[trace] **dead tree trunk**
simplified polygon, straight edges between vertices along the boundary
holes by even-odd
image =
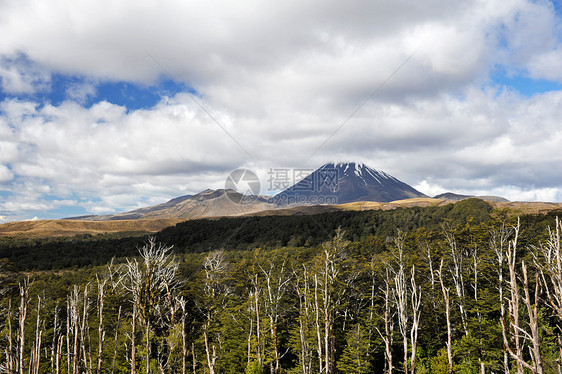
[[[539,326],[538,315],[539,287],[540,285],[538,275],[536,273],[536,279],[534,300],[532,303],[529,288],[527,269],[525,262],[522,262],[523,282],[524,296],[523,301],[527,309],[531,334],[530,335],[532,346],[529,350],[533,364],[530,370],[536,374],[543,374],[543,365],[540,347],[540,343]]]
[[[20,297],[19,317],[18,338],[18,352],[17,369],[20,374],[24,374],[25,369],[24,365],[25,343],[25,328],[28,309],[29,297],[29,288],[30,290],[29,278],[27,278],[19,285]]]
[[[418,287],[415,280],[415,266],[412,266],[411,281],[411,287],[412,291],[411,294],[412,316],[412,324],[410,332],[411,349],[410,366],[410,372],[414,374],[416,365],[417,345],[419,326],[421,314],[421,305],[422,297],[421,286]]]
[[[256,349],[259,368],[263,367],[263,352],[261,330],[261,320],[260,299],[259,301],[260,295],[260,289],[258,281],[258,274],[255,274],[254,279],[254,308],[256,316],[256,341],[257,339]]]
[[[466,336],[468,336],[467,317],[467,313],[465,305],[465,291],[463,271],[464,255],[458,247],[456,239],[452,229],[444,225],[443,227],[443,231],[451,252],[451,256],[453,267],[451,271],[451,275],[455,288],[456,295],[458,300],[458,304],[463,330]]]
[[[549,238],[546,244],[539,247],[543,260],[539,267],[543,285],[547,296],[548,304],[555,313],[558,319],[557,334],[557,339],[559,352],[558,367],[559,374],[562,372],[562,239],[562,222],[557,216],[556,221],[556,226],[554,230],[549,229]]]
[[[122,307],[120,304],[118,311],[117,319],[115,328],[114,343],[114,349],[112,361],[112,366],[111,373],[113,374],[115,370],[115,366],[117,354],[118,344],[118,340],[120,324]]]
[[[520,296],[517,281],[516,256],[517,248],[517,243],[519,231],[519,223],[514,229],[514,238],[508,243],[507,259],[509,274],[509,285],[510,297],[508,300],[508,305],[511,336],[512,334],[512,340],[515,346],[515,350],[511,349],[511,345],[507,339],[507,333],[505,323],[503,323],[502,327],[504,331],[503,335],[505,340],[504,343],[512,357],[516,360],[517,370],[517,374],[523,374],[524,362],[520,336],[522,330],[520,326],[519,315]]]
[[[502,227],[501,232],[492,234],[491,245],[495,251],[498,264],[498,291],[500,310],[500,323],[502,327],[502,333],[504,349],[503,350],[503,368],[505,373],[509,373],[509,357],[508,346],[506,346],[507,338],[505,324],[505,311],[504,288],[504,278],[503,274],[504,260],[505,255],[504,250],[505,246],[508,241],[508,234],[506,229]]]
[[[59,308],[60,307],[56,306],[54,311],[53,332],[53,337],[51,347],[51,372],[56,372],[55,368],[57,359],[57,349],[59,341],[58,330],[59,329],[58,322],[58,314]]]
[[[267,289],[267,295],[265,299],[266,313],[269,318],[269,329],[271,342],[273,350],[273,359],[271,373],[280,374],[281,368],[278,338],[278,323],[281,316],[280,305],[287,288],[291,279],[285,268],[286,260],[282,261],[276,275],[274,273],[277,263],[274,258],[270,263],[269,269],[267,270],[260,266],[265,278]]]
[[[299,330],[300,352],[300,361],[302,372],[304,374],[310,374],[312,371],[312,361],[310,355],[311,355],[309,347],[309,333],[308,335],[310,321],[309,320],[309,294],[308,283],[309,281],[306,266],[303,265],[303,287],[301,290],[300,277],[295,273],[296,283],[295,288],[299,301]]]
[[[324,372],[323,359],[323,350],[321,332],[321,328],[319,319],[320,311],[320,307],[318,295],[318,283],[317,276],[315,273],[314,280],[314,286],[315,308],[315,317],[317,337],[318,341],[317,340],[318,346],[317,346],[319,365],[319,373]]]
[[[401,245],[398,245],[399,249],[399,268],[397,273],[394,278],[394,284],[395,288],[394,292],[396,308],[398,316],[398,322],[399,328],[403,341],[403,369],[405,374],[408,374],[408,317],[409,319],[408,310],[408,292],[404,269],[404,265],[402,255],[402,250]]]
[[[446,345],[447,351],[447,355],[449,367],[449,373],[453,373],[453,366],[452,343],[452,331],[450,313],[450,292],[449,288],[445,287],[443,280],[443,260],[441,260],[439,271],[439,279],[442,291],[445,304],[445,309],[447,329],[447,341]]]
[[[15,370],[14,353],[13,355],[14,344],[13,339],[12,316],[12,300],[11,297],[8,301],[8,313],[7,317],[8,325],[8,348],[6,352],[6,356],[7,368],[9,373],[13,373],[18,372]]]
[[[392,315],[391,314],[391,304],[390,302],[392,297],[391,293],[389,269],[387,267],[386,272],[385,289],[382,291],[384,295],[385,299],[384,320],[384,334],[376,327],[377,331],[383,340],[385,344],[385,359],[386,371],[388,374],[392,374],[394,369],[393,364],[392,346],[393,344],[393,328],[394,324]]]
[[[210,328],[220,300],[217,300],[221,295],[227,292],[222,288],[221,283],[226,272],[227,265],[222,251],[214,251],[204,260],[205,280],[204,291],[206,298],[205,312],[206,320],[203,326],[203,330],[208,369],[210,374],[214,374],[216,362],[218,358],[216,349],[216,345],[211,342],[209,336]]]
[[[98,336],[97,366],[96,367],[97,374],[100,374],[102,370],[101,370],[103,362],[103,347],[105,332],[103,328],[104,306],[104,298],[105,296],[104,291],[106,280],[100,281],[98,278],[98,313],[99,317]]]
[[[136,330],[138,314],[137,309],[137,303],[133,303],[132,319],[131,324],[132,322],[131,337],[131,374],[136,374]]]
[[[186,374],[187,364],[187,347],[186,324],[186,301],[182,296],[178,301],[181,311],[182,338],[182,374]]]
[[[196,374],[197,359],[196,357],[194,343],[191,344],[192,362],[192,366],[193,374]]]

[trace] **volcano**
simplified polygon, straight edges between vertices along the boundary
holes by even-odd
[[[427,196],[405,183],[382,171],[371,168],[361,163],[349,162],[345,163],[327,163],[297,183],[276,195],[272,199],[276,205],[305,205],[328,204],[340,204],[361,201],[387,202],[412,198],[426,198]]]

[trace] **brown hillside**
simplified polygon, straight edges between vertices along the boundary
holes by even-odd
[[[515,215],[526,214],[541,214],[549,212],[554,210],[558,210],[562,209],[562,203],[536,202],[489,202],[497,209],[508,209],[511,213]]]
[[[422,207],[431,206],[437,206],[447,204],[452,202],[442,199],[426,198],[412,198],[410,199],[398,200],[390,202],[374,202],[368,201],[354,202],[345,204],[335,205],[339,208],[345,210],[353,210],[357,211],[368,210],[376,210],[380,209],[385,210],[390,210],[395,209],[401,207],[411,207],[418,206]]]
[[[51,220],[25,221],[5,223],[0,225],[0,236],[16,236],[35,237],[58,236],[72,236],[82,234],[95,234],[125,232],[137,232],[141,231],[150,232],[157,232],[167,227],[182,221],[181,219],[148,219],[144,220],[95,221],[71,220]]]
[[[157,232],[184,220],[180,218],[159,218],[156,219],[118,220],[98,221],[76,220],[50,220],[11,222],[0,225],[0,236],[44,237],[53,236],[72,236],[82,234],[94,234],[128,232]],[[390,210],[398,208],[420,206],[438,206],[455,203],[454,201],[434,198],[414,198],[385,203],[365,201],[336,205],[301,206],[281,209],[267,209],[253,212],[224,209],[227,204],[223,199],[218,199],[210,203],[205,202],[188,208],[184,205],[182,210],[191,219],[241,215],[248,216],[259,216],[280,215],[284,216],[317,214],[341,210],[361,211],[366,210]],[[512,215],[546,213],[553,210],[562,209],[562,203],[524,202],[490,202],[496,209],[508,209]],[[217,211],[221,211],[224,215],[216,215]],[[217,209],[216,205],[219,205],[221,209]],[[257,205],[251,208],[257,209]]]

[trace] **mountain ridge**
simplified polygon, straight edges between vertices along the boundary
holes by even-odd
[[[478,198],[486,201],[495,202],[500,202],[505,203],[510,202],[509,200],[499,196],[493,196],[483,195],[485,196],[466,195],[458,194],[450,192],[446,192],[435,196],[432,198],[439,199],[443,199],[453,201],[459,201],[470,198]]]
[[[412,198],[425,198],[429,197],[391,175],[383,171],[371,168],[362,163],[352,162],[335,163],[331,162],[322,166],[299,182],[274,196],[273,201],[278,205],[295,205],[304,204],[313,205],[318,203],[341,204],[363,201],[387,202]]]
[[[70,219],[97,221],[128,220],[151,219],[162,219],[166,218],[189,219],[225,216],[234,216],[246,214],[273,208],[264,197],[258,196],[243,204],[236,204],[233,200],[240,200],[244,197],[237,192],[232,190],[222,189],[215,190],[207,189],[195,195],[186,195],[171,199],[167,202],[148,207],[141,208],[126,212],[107,215],[75,217]]]
[[[363,163],[355,162],[331,162],[323,165],[293,185],[272,197],[251,195],[230,188],[213,190],[207,189],[196,194],[179,196],[160,204],[136,209],[131,211],[105,215],[91,215],[67,218],[71,220],[100,221],[108,221],[154,219],[191,219],[251,215],[260,212],[266,215],[275,211],[294,207],[317,206],[333,206],[351,204],[362,209],[381,206],[391,210],[398,205],[392,202],[411,200],[407,204],[421,204],[410,199],[425,199],[424,204],[434,204],[426,202],[431,198],[384,171],[371,168]],[[453,202],[474,196],[456,194],[449,192],[435,197],[435,199]],[[507,202],[508,200],[498,197],[477,197],[486,200],[496,202]],[[240,188],[236,184],[234,188]]]

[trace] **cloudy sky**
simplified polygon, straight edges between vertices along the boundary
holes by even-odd
[[[451,1],[435,0],[342,1],[338,0],[227,1],[0,0],[0,222],[116,212],[159,203],[174,197],[223,186],[229,171],[241,167],[253,168],[263,179],[262,193],[268,193],[266,179],[270,169],[316,168],[330,161],[358,161],[388,173],[430,195],[448,191],[470,194],[500,195],[512,200],[562,201],[562,13],[559,2],[514,0]]]

